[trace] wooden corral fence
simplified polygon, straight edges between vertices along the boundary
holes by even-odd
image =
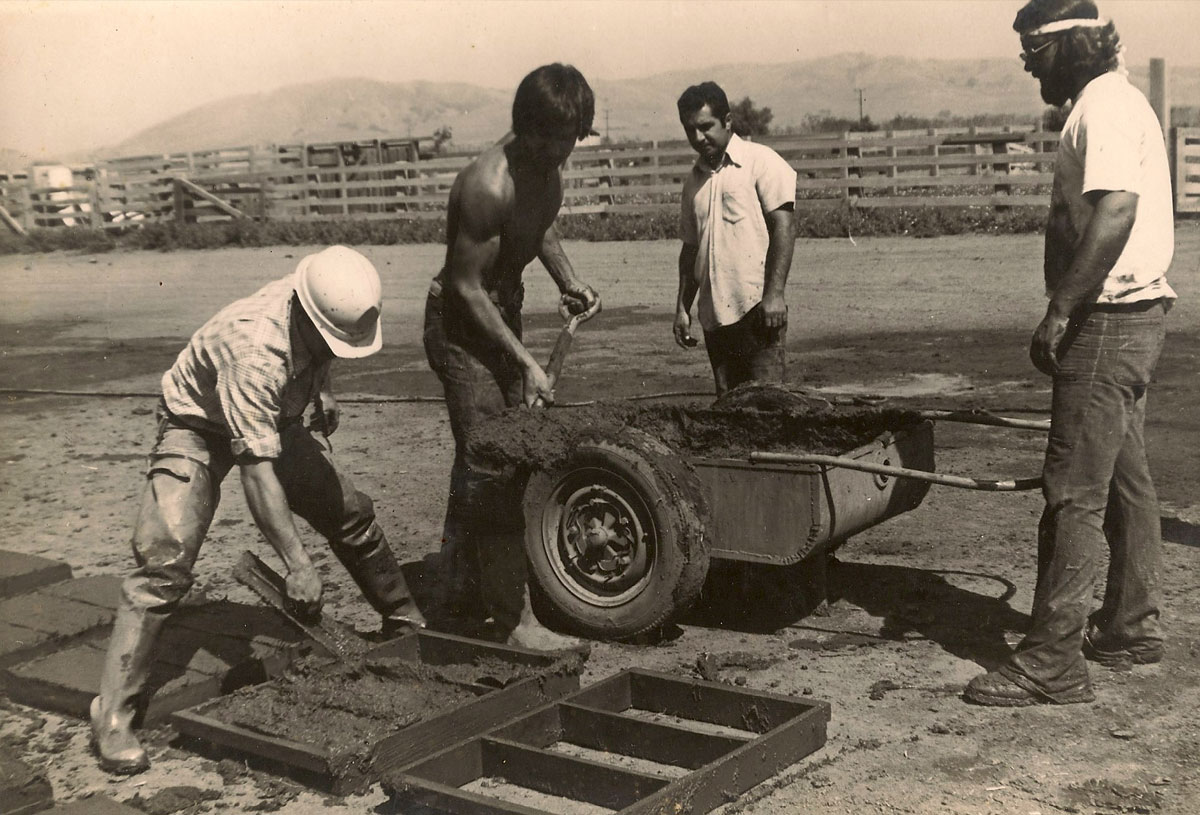
[[[1176,211],[1180,213],[1200,213],[1200,128],[1175,128],[1173,160],[1174,172],[1174,187],[1176,199]]]
[[[290,221],[441,218],[454,175],[472,159],[468,154],[423,158],[415,140],[395,139],[328,144],[229,148],[202,152],[112,159],[72,171],[69,183],[37,184],[38,170],[0,178],[0,219],[20,227],[67,226],[120,227],[139,222],[173,221],[190,223],[243,218]],[[844,205],[859,207],[968,206],[1047,206],[1058,134],[1028,128],[970,129],[764,137],[798,172],[797,205],[800,209]],[[641,213],[678,205],[680,188],[696,157],[683,140],[577,148],[566,168],[564,213]],[[1175,129],[1176,183],[1180,211],[1200,211],[1200,130]]]

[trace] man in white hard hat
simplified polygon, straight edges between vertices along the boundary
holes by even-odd
[[[138,568],[125,579],[98,695],[91,704],[91,725],[102,768],[114,773],[137,773],[149,767],[148,756],[131,729],[138,701],[145,688],[157,636],[164,622],[192,586],[194,564],[218,504],[222,479],[237,465],[249,507],[258,527],[286,565],[286,594],[298,613],[313,616],[321,609],[322,585],[295,526],[293,510],[325,538],[371,605],[382,615],[385,633],[425,625],[375,515],[372,499],[355,488],[348,476],[334,465],[326,438],[338,425],[338,411],[328,387],[331,359],[366,357],[381,349],[381,285],[376,269],[362,254],[340,245],[302,258],[295,272],[222,309],[196,332],[162,380],[156,443],[149,459],[146,489],[131,543]],[[314,407],[306,427],[305,412]]]

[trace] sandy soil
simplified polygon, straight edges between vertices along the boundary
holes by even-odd
[[[980,493],[935,486],[920,508],[861,533],[839,549],[828,613],[772,625],[694,614],[658,645],[595,644],[584,682],[636,665],[830,701],[834,714],[825,748],[721,809],[724,813],[912,813],[1200,812],[1200,614],[1195,575],[1200,572],[1200,426],[1193,407],[1200,398],[1200,227],[1183,224],[1171,278],[1182,299],[1169,316],[1170,333],[1151,398],[1147,440],[1164,511],[1167,662],[1126,671],[1092,670],[1098,698],[1094,705],[1005,710],[968,707],[958,696],[967,679],[1000,661],[1024,628],[1031,603],[1038,493]],[[127,541],[153,430],[151,392],[191,331],[223,304],[290,270],[305,249],[0,257],[0,387],[122,394],[116,397],[5,394],[0,417],[0,547],[63,559],[80,575],[123,572],[130,564]],[[793,384],[839,392],[884,394],[903,407],[979,407],[1034,418],[1048,406],[1048,383],[1026,360],[1029,332],[1041,316],[1038,236],[799,242],[790,286],[789,379]],[[334,440],[336,455],[375,500],[394,544],[406,561],[418,561],[437,549],[453,443],[442,407],[435,401],[401,401],[440,393],[424,362],[419,330],[425,283],[440,263],[441,247],[365,247],[385,276],[385,351],[336,369],[345,415]],[[670,339],[675,243],[568,244],[579,272],[603,293],[605,312],[579,330],[559,388],[560,402],[712,388],[703,350],[679,351]],[[175,797],[198,811],[375,812],[382,792],[337,800],[181,751],[168,727],[150,734],[153,769],[133,779],[109,778],[94,768],[84,724],[0,701],[0,737],[49,772],[59,802],[97,793],[144,802],[172,786],[194,787]],[[1042,449],[1039,433],[937,423],[938,470],[986,478],[1037,475]],[[230,482],[197,570],[209,595],[254,601],[230,576],[235,559],[245,547],[273,559],[249,517],[235,480]],[[539,358],[547,358],[559,324],[548,276],[533,268],[527,275],[527,337]],[[374,618],[336,562],[309,532],[332,612],[346,622],[370,628]]]

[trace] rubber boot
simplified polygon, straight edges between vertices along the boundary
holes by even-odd
[[[153,660],[153,649],[167,616],[139,608],[123,605],[118,610],[109,644],[100,685],[100,695],[92,700],[90,708],[91,729],[101,768],[110,773],[123,774],[139,773],[149,768],[147,754],[132,731],[138,701],[145,687]]]
[[[417,629],[427,627],[426,619],[417,606],[409,590],[400,565],[393,553],[381,528],[374,523],[364,536],[364,545],[353,547],[343,544],[332,547],[365,598],[383,617],[383,634],[399,633],[404,628]]]
[[[528,587],[527,568],[522,533],[505,535],[479,536],[478,552],[482,593],[497,628],[504,637],[506,644],[541,651],[586,651],[588,647],[582,640],[556,633],[543,625],[536,617],[532,609]]]

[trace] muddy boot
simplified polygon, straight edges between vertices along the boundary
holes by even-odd
[[[139,608],[122,605],[118,612],[109,644],[100,685],[100,695],[92,700],[90,708],[91,729],[101,768],[110,773],[135,775],[149,768],[149,759],[132,730],[132,726],[137,710],[137,702],[145,687],[153,660],[153,647],[168,616]]]
[[[426,621],[411,595],[399,563],[393,553],[382,530],[377,524],[373,524],[364,536],[363,543],[355,547],[344,544],[331,545],[334,551],[360,589],[364,597],[383,617],[383,634],[403,634],[405,629],[426,628]]]
[[[478,544],[482,593],[498,629],[505,637],[506,644],[540,651],[588,651],[588,645],[580,639],[559,634],[546,627],[533,615],[527,581],[527,570],[522,534],[481,537]]]

